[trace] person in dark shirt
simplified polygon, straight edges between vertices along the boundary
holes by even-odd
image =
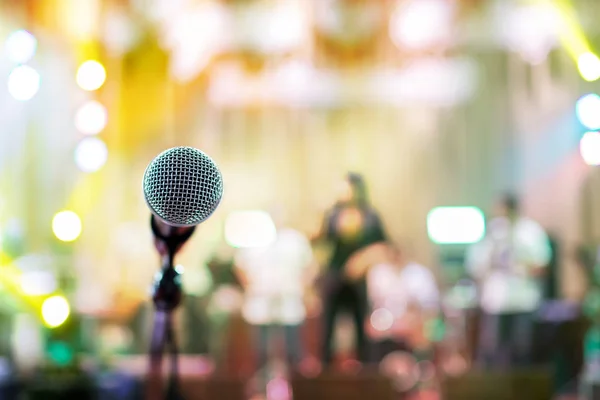
[[[350,257],[358,251],[376,243],[386,241],[386,235],[380,219],[377,213],[371,206],[368,199],[366,184],[362,176],[354,173],[349,173],[344,181],[338,201],[325,217],[320,231],[312,241],[326,241],[332,248],[332,253],[323,278],[324,290],[323,296],[324,330],[322,360],[324,366],[329,366],[332,361],[332,341],[336,317],[339,312],[344,309],[352,313],[356,335],[356,355],[361,362],[365,362],[367,358],[367,349],[364,328],[364,322],[367,305],[366,294],[366,287],[364,279],[353,281],[348,278],[345,272],[345,266]]]

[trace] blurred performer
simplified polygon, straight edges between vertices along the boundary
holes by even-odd
[[[551,251],[548,238],[542,227],[536,222],[520,215],[518,199],[510,195],[505,195],[498,204],[496,211],[497,217],[489,222],[486,237],[468,250],[466,264],[468,269],[480,286],[480,302],[483,313],[477,360],[485,366],[499,366],[530,365],[532,353],[533,315],[537,310],[542,299],[542,276],[551,258]]]
[[[324,324],[325,332],[323,342],[323,363],[326,367],[331,364],[333,356],[332,341],[336,317],[340,310],[347,309],[353,316],[356,334],[357,356],[359,360],[363,362],[367,360],[367,350],[364,325],[367,304],[366,299],[366,288],[364,279],[350,280],[344,271],[346,264],[352,255],[370,245],[387,240],[378,214],[371,206],[368,199],[366,184],[362,176],[351,172],[342,183],[340,196],[337,203],[325,217],[321,230],[312,241],[326,241],[334,248],[324,276]]]
[[[227,347],[231,322],[234,315],[238,315],[242,302],[242,290],[241,285],[236,275],[234,266],[233,249],[224,242],[217,250],[207,263],[210,273],[212,282],[211,289],[208,295],[209,299],[207,312],[209,316],[210,320],[209,353],[218,368],[223,367],[227,357]]]
[[[436,317],[439,309],[439,292],[434,275],[428,268],[415,262],[410,261],[398,247],[392,246],[388,248],[389,261],[373,265],[367,273],[368,296],[371,310],[371,314],[367,324],[367,331],[373,342],[372,348],[373,361],[379,362],[387,355],[395,351],[405,351],[426,350],[429,344],[426,337],[425,328],[428,321]]]
[[[278,212],[273,216],[277,231],[276,240],[266,247],[241,249],[236,256],[236,267],[242,284],[245,288],[245,302],[241,313],[247,322],[258,327],[258,339],[259,367],[266,371],[274,335],[283,332],[286,355],[289,366],[297,367],[303,355],[300,333],[300,328],[306,317],[306,309],[304,303],[306,293],[314,278],[312,250],[308,238],[300,232],[285,226],[282,213]]]
[[[594,258],[593,249],[582,247],[578,250],[577,261],[580,266],[585,272],[588,278],[587,282],[588,286],[582,306],[583,313],[587,318],[587,323],[589,327],[586,332],[583,342],[584,358],[583,366],[579,380],[580,399],[595,399],[594,392],[600,383],[600,257],[600,250]],[[569,353],[578,353],[570,347]]]

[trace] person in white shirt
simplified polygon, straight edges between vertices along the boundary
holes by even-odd
[[[376,362],[381,361],[388,353],[399,350],[410,351],[417,349],[422,349],[427,346],[424,334],[424,326],[430,318],[437,316],[439,308],[439,292],[435,277],[429,268],[409,260],[398,247],[391,245],[389,249],[389,256],[388,261],[377,263],[369,269],[366,276],[368,299],[371,312],[367,322],[367,332],[373,344],[372,349],[372,359]]]
[[[277,233],[274,241],[265,247],[240,249],[235,256],[236,270],[245,290],[242,314],[247,322],[258,327],[258,337],[259,367],[264,368],[269,361],[270,342],[273,335],[283,330],[287,360],[290,365],[297,366],[302,356],[302,346],[300,338],[300,328],[306,317],[305,296],[315,274],[312,268],[313,262],[312,248],[307,237],[299,231],[286,227],[281,223],[282,217],[278,215],[275,222]]]
[[[480,286],[480,305],[483,313],[477,357],[479,362],[485,366],[507,367],[517,365],[526,365],[530,362],[533,325],[533,315],[539,308],[543,295],[541,278],[551,258],[551,251],[549,239],[543,228],[536,222],[520,215],[518,200],[513,196],[507,195],[498,203],[497,216],[488,223],[485,239],[467,249],[466,264],[467,269]]]

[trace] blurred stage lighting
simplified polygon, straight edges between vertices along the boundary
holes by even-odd
[[[389,27],[389,35],[395,45],[399,48],[420,49],[439,44],[451,36],[452,19],[454,10],[452,3],[445,0],[413,0],[405,4],[398,6],[391,16]]]
[[[76,113],[74,122],[77,130],[86,135],[95,135],[101,132],[106,126],[108,117],[106,108],[100,103],[92,99],[81,106]]]
[[[576,113],[579,120],[582,125],[588,129],[595,130],[600,128],[600,97],[596,94],[587,94],[582,97],[577,101],[576,106]]]
[[[546,60],[550,51],[557,46],[563,22],[560,13],[552,2],[516,2],[499,2],[504,4],[496,6],[495,21],[498,38],[509,50],[518,53],[527,62],[533,65],[539,65]]]
[[[238,248],[250,248],[267,246],[275,241],[277,233],[275,225],[268,212],[257,210],[250,210],[248,211],[237,211],[230,214],[227,218],[225,224],[225,239],[230,246]]]
[[[93,91],[99,89],[104,83],[106,79],[106,73],[105,69],[102,64],[97,61],[93,60],[88,60],[80,65],[77,72],[76,77],[76,81],[79,87],[84,90],[89,91]]]
[[[12,97],[20,101],[27,101],[34,97],[38,91],[40,86],[40,76],[38,72],[30,66],[22,65],[13,69],[8,78],[8,90]]]
[[[600,132],[586,132],[580,141],[580,153],[582,158],[586,164],[592,166],[596,166],[600,165]]]
[[[394,321],[394,316],[390,310],[384,308],[380,308],[373,311],[370,318],[370,322],[372,326],[375,330],[380,332],[384,332],[392,328]]]
[[[57,295],[48,298],[43,302],[41,311],[43,320],[46,325],[51,328],[55,328],[63,324],[68,318],[70,314],[70,307],[68,301],[62,296]]]
[[[485,221],[484,216],[481,210],[475,207],[438,207],[433,209],[428,213],[427,220],[427,229],[430,240],[437,244],[469,244],[478,242],[485,236]]]
[[[291,400],[291,388],[288,382],[284,379],[280,377],[277,377],[268,382],[266,388],[267,395],[267,399],[272,400]]]
[[[385,356],[380,363],[379,368],[381,373],[392,381],[392,383],[397,390],[402,392],[407,391],[414,387],[420,379],[420,371],[417,359],[410,353],[402,351],[395,351]]]
[[[5,43],[5,49],[7,57],[11,62],[19,64],[24,64],[33,58],[37,49],[37,39],[29,32],[22,29],[14,32],[9,35]]]
[[[101,140],[97,138],[84,138],[77,146],[75,150],[74,157],[76,164],[81,171],[88,173],[96,172],[104,166],[108,157],[108,150],[106,144]]]
[[[37,270],[39,271],[30,271],[24,272],[21,276],[21,289],[24,294],[31,296],[39,296],[48,295],[55,292],[57,288],[57,283],[54,274],[49,271]]]
[[[80,236],[82,229],[82,224],[78,215],[72,211],[61,211],[54,216],[52,223],[52,228],[55,235],[60,241],[69,242],[76,240]]]
[[[48,344],[47,350],[47,354],[52,361],[57,364],[61,366],[66,366],[72,362],[74,355],[73,350],[68,343],[61,341],[53,341]]]
[[[594,53],[588,52],[579,56],[577,63],[579,72],[582,78],[587,81],[590,82],[598,80],[600,77],[600,59]]]

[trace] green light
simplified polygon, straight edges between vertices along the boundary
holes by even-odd
[[[435,319],[431,320],[426,323],[425,328],[427,338],[433,342],[441,342],[446,334],[446,326],[444,322],[440,317]]]
[[[69,345],[63,342],[52,342],[48,347],[48,354],[51,360],[58,365],[65,366],[71,363],[73,359],[73,352]]]
[[[427,227],[428,235],[431,241],[437,244],[471,244],[479,241],[485,236],[485,219],[481,210],[475,207],[465,206],[461,207],[437,207],[431,210],[427,216]]]

